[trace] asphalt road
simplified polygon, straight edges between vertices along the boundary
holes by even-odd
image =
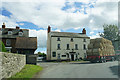
[[[38,78],[118,78],[118,61],[113,61],[115,62],[98,63],[92,63],[88,62],[82,63],[77,62],[67,63],[40,63],[37,65],[43,66],[44,68],[44,70],[36,75],[35,77]]]

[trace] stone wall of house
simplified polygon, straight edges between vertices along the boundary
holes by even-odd
[[[25,65],[26,63],[26,56],[25,55],[10,53],[0,52],[0,80],[3,78],[8,78],[20,71]]]

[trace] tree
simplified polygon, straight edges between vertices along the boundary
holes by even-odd
[[[103,26],[104,30],[103,33],[99,33],[100,36],[107,39],[112,41],[113,42],[118,39],[119,28],[115,25],[108,25],[104,24]]]
[[[119,29],[116,25],[108,25],[104,24],[103,26],[104,30],[103,33],[99,33],[100,36],[107,39],[112,41],[114,48],[115,52],[116,51],[118,50],[120,45],[119,42],[120,42]]]
[[[1,40],[0,42],[0,52],[6,52],[5,46],[3,42]]]

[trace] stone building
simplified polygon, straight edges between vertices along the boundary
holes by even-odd
[[[32,49],[32,53],[29,54],[34,54],[35,49],[38,49],[37,48],[37,37],[32,38],[30,37],[29,36],[29,30],[27,29],[20,29],[20,27],[16,26],[16,28],[6,28],[5,24],[4,22],[1,29],[0,27],[0,33],[1,33],[0,37],[5,46],[6,50],[9,52],[15,53],[24,52],[26,49],[31,51]],[[34,43],[29,43],[27,43],[32,41],[33,42],[32,39],[33,41],[34,39]],[[20,46],[20,48],[18,48],[18,43]],[[21,43],[22,45],[23,46],[20,45]],[[32,47],[33,47],[35,48],[33,49]],[[29,47],[27,47],[28,45]],[[31,48],[29,48],[30,46]]]
[[[62,32],[57,32],[51,31],[51,27],[49,25],[48,27],[48,31],[47,46],[47,60],[71,60],[73,61],[78,59],[82,59],[86,58],[86,54],[87,46],[88,45],[90,41],[90,36],[89,38],[86,34],[86,32],[85,27],[82,32],[83,33],[78,33]]]

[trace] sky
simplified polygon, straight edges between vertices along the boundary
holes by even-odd
[[[113,24],[118,25],[118,0],[3,0],[5,1],[2,0],[0,4],[0,24],[2,25],[3,22],[5,22],[7,28],[14,28],[17,26],[18,26],[23,29],[29,29],[29,36],[32,37],[37,37],[38,47],[35,53],[40,52],[38,51],[46,53],[47,35],[47,29],[48,25],[50,25],[52,29],[52,31],[67,32],[81,33],[83,28],[85,28],[87,32],[87,36],[88,36],[92,39],[100,37],[99,34],[99,32],[103,32],[103,25],[106,24]]]

